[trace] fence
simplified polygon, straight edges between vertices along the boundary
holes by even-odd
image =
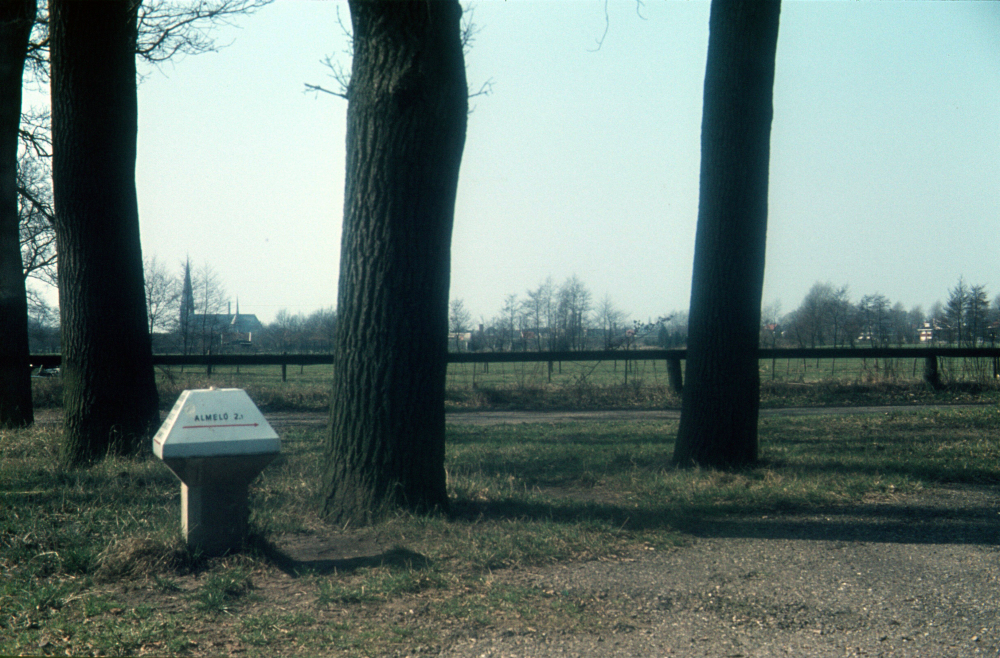
[[[936,388],[942,387],[940,363],[942,359],[990,359],[990,375],[995,379],[1000,375],[1000,348],[938,347],[897,348],[762,348],[757,351],[760,361],[771,360],[773,372],[776,360],[915,359],[915,363],[923,360],[922,376],[924,381]],[[686,349],[641,349],[635,350],[537,352],[496,352],[448,353],[449,364],[483,364],[485,372],[491,363],[547,363],[550,381],[554,366],[563,362],[625,362],[626,379],[630,362],[665,361],[668,384],[677,393],[683,388],[681,362],[686,359]],[[157,354],[152,356],[154,365],[167,366],[203,366],[210,376],[214,366],[262,366],[273,365],[281,367],[282,381],[286,381],[288,365],[307,365],[332,364],[332,354],[219,354],[197,355]],[[33,367],[55,368],[61,364],[61,355],[31,355],[30,360]]]

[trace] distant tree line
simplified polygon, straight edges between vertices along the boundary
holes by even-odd
[[[767,347],[883,347],[925,343],[971,347],[995,344],[1000,323],[1000,295],[991,303],[985,285],[969,285],[960,277],[945,303],[936,302],[926,313],[920,305],[909,309],[899,302],[894,303],[882,293],[864,295],[856,302],[851,300],[847,286],[835,287],[830,283],[815,282],[797,309],[783,316],[778,305],[765,306],[762,314],[761,345]]]
[[[450,301],[449,326],[451,351],[557,351],[615,349],[633,349],[643,347],[681,347],[687,339],[687,313],[679,312],[644,322],[632,319],[629,313],[619,309],[607,295],[595,305],[591,290],[574,274],[557,286],[550,277],[520,297],[516,294],[507,295],[498,313],[488,320],[484,317],[475,323],[462,298]]]
[[[285,309],[279,310],[273,321],[252,332],[232,331],[232,319],[249,317],[239,312],[239,304],[229,296],[219,274],[208,262],[193,269],[188,261],[184,263],[179,274],[173,274],[165,264],[154,256],[145,258],[144,273],[148,323],[155,353],[195,354],[245,352],[331,352],[337,312],[332,308],[319,309],[309,314],[294,314]]]

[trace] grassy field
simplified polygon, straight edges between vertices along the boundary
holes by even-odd
[[[551,374],[546,363],[451,364],[448,371],[446,406],[450,410],[491,409],[639,409],[680,408],[680,396],[669,389],[665,363],[657,361],[619,362],[554,362]],[[941,359],[939,367],[945,389],[936,391],[922,381],[923,359],[761,360],[761,406],[769,408],[803,406],[865,406],[891,404],[944,404],[1000,401],[1000,388],[992,373],[992,363],[987,359]],[[245,388],[260,407],[266,410],[325,410],[328,406],[332,365],[288,366],[286,382],[281,380],[281,366],[215,367],[209,377],[203,368],[157,367],[162,409],[169,409],[182,390],[212,386]],[[39,408],[59,407],[61,403],[61,383],[57,378],[33,380],[35,405]]]
[[[747,513],[801,511],[911,495],[944,484],[1000,484],[1000,410],[987,408],[855,416],[768,418],[761,421],[761,463],[744,471],[679,470],[670,466],[675,423],[602,423],[449,428],[447,462],[451,512],[447,515],[423,517],[402,515],[371,529],[330,528],[315,514],[321,437],[318,430],[285,431],[282,454],[255,483],[252,492],[252,537],[243,551],[210,561],[188,553],[179,534],[179,483],[155,458],[111,459],[87,469],[65,470],[58,466],[55,428],[0,432],[0,654],[63,655],[400,655],[430,653],[450,636],[475,628],[526,629],[541,632],[601,630],[630,604],[624,600],[592,601],[571,592],[550,591],[496,575],[558,562],[634,557],[638,552],[671,550],[704,520]],[[310,545],[346,547],[339,559],[308,559]]]

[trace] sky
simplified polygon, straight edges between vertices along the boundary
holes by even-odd
[[[550,277],[557,285],[574,274],[588,286],[596,303],[608,297],[616,308],[641,321],[688,308],[697,215],[702,97],[710,3],[696,0],[478,0],[472,18],[481,29],[465,61],[471,91],[490,81],[492,94],[473,98],[459,183],[452,249],[452,299],[462,299],[477,321],[496,316],[509,293],[521,297]],[[960,277],[1000,294],[1000,2],[784,0],[779,31],[772,126],[767,251],[763,302],[793,311],[816,281],[848,286],[853,300],[877,291],[908,308],[944,299]],[[334,85],[320,60],[332,54],[350,68],[338,15],[349,25],[346,2],[279,0],[216,34],[221,50],[141,69],[137,179],[143,252],[178,271],[188,256],[195,268],[208,264],[218,273],[235,305],[269,323],[280,309],[305,314],[336,303],[344,179],[346,100],[304,92],[306,83]]]

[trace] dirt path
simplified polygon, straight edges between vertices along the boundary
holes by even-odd
[[[633,560],[562,565],[510,574],[506,577],[540,587],[592,595],[595,603],[621,596],[629,600],[635,613],[615,623],[614,632],[605,636],[542,636],[496,633],[455,643],[442,654],[448,656],[723,656],[738,657],[805,656],[998,656],[1000,644],[1000,493],[996,488],[963,487],[934,490],[908,499],[807,514],[765,515],[705,523],[688,530],[695,538],[681,549],[639,556]]]

